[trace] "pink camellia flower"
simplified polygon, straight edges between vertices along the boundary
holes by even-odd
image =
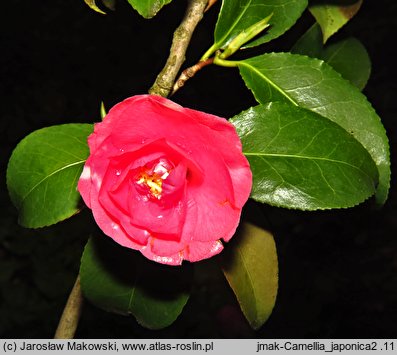
[[[104,233],[123,246],[138,250],[148,258],[160,263],[178,265],[185,259],[193,262],[208,258],[220,252],[223,248],[221,240],[228,241],[233,235],[238,225],[242,208],[249,196],[252,183],[252,176],[247,159],[243,154],[240,140],[232,124],[220,117],[182,107],[167,99],[151,95],[141,95],[129,98],[112,108],[101,123],[95,124],[94,132],[88,138],[90,153],[79,181],[78,188],[87,206],[92,209],[95,220]]]

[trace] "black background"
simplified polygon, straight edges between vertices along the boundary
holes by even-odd
[[[78,271],[79,258],[88,235],[95,227],[89,220],[90,211],[57,226],[39,230],[27,230],[18,226],[16,210],[11,206],[5,186],[6,165],[12,150],[23,137],[38,128],[63,123],[99,121],[99,102],[104,101],[107,108],[129,96],[147,92],[166,59],[173,32],[183,16],[186,1],[175,0],[151,20],[145,20],[132,10],[126,1],[119,0],[116,12],[102,16],[90,10],[82,0],[54,0],[30,1],[14,0],[2,3],[0,13],[0,46],[1,149],[0,280],[0,336],[6,338],[52,337],[64,304]],[[336,338],[397,337],[397,228],[395,183],[393,178],[389,201],[381,210],[375,209],[371,200],[353,209],[310,213],[284,210],[267,206],[261,207],[275,235],[279,255],[280,279],[279,294],[275,309],[268,322],[257,332],[251,331],[239,312],[238,307],[225,282],[209,261],[199,264],[193,296],[175,324],[162,331],[148,331],[137,325],[133,318],[108,314],[86,303],[77,336],[82,338],[231,337],[299,338],[304,337]],[[395,154],[396,122],[395,41],[397,4],[392,0],[366,1],[357,16],[330,41],[334,41],[354,34],[367,48],[373,63],[373,72],[365,92],[381,117],[389,135],[393,163]],[[203,70],[172,98],[182,105],[226,117],[230,117],[255,103],[236,70],[209,66]],[[219,3],[205,17],[194,34],[185,65],[192,65],[212,43],[212,34]],[[307,12],[293,30],[273,43],[262,47],[260,51],[287,50],[313,21]]]

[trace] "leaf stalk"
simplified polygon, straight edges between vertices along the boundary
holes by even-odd
[[[229,61],[221,58],[220,55],[217,54],[214,59],[213,63],[219,66],[228,67],[237,67],[240,62],[238,61]]]

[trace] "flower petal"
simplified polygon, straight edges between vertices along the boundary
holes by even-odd
[[[150,95],[140,95],[128,99],[112,108],[101,123],[96,124],[88,140],[90,153],[77,186],[85,202],[93,211],[94,218],[103,232],[122,245],[140,251],[148,258],[157,262],[172,265],[180,265],[184,259],[194,262],[219,253],[223,248],[221,240],[228,241],[234,234],[240,219],[241,209],[249,196],[252,183],[252,176],[247,160],[242,153],[241,143],[234,127],[225,119],[198,111],[187,109],[162,97]]]

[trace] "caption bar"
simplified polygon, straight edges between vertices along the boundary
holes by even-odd
[[[9,340],[0,340],[0,345],[2,352],[10,354],[42,354],[46,353],[69,354],[104,354],[151,354],[164,353],[181,355],[188,354],[226,354],[230,355],[268,354],[289,354],[293,353],[318,354],[332,353],[339,354],[365,353],[378,354],[393,354],[397,349],[397,339],[358,340],[352,339],[328,340],[294,340],[244,339],[240,340],[234,339],[203,339],[199,340],[171,339],[156,340],[152,339],[140,340],[36,340],[19,339],[15,340]]]

